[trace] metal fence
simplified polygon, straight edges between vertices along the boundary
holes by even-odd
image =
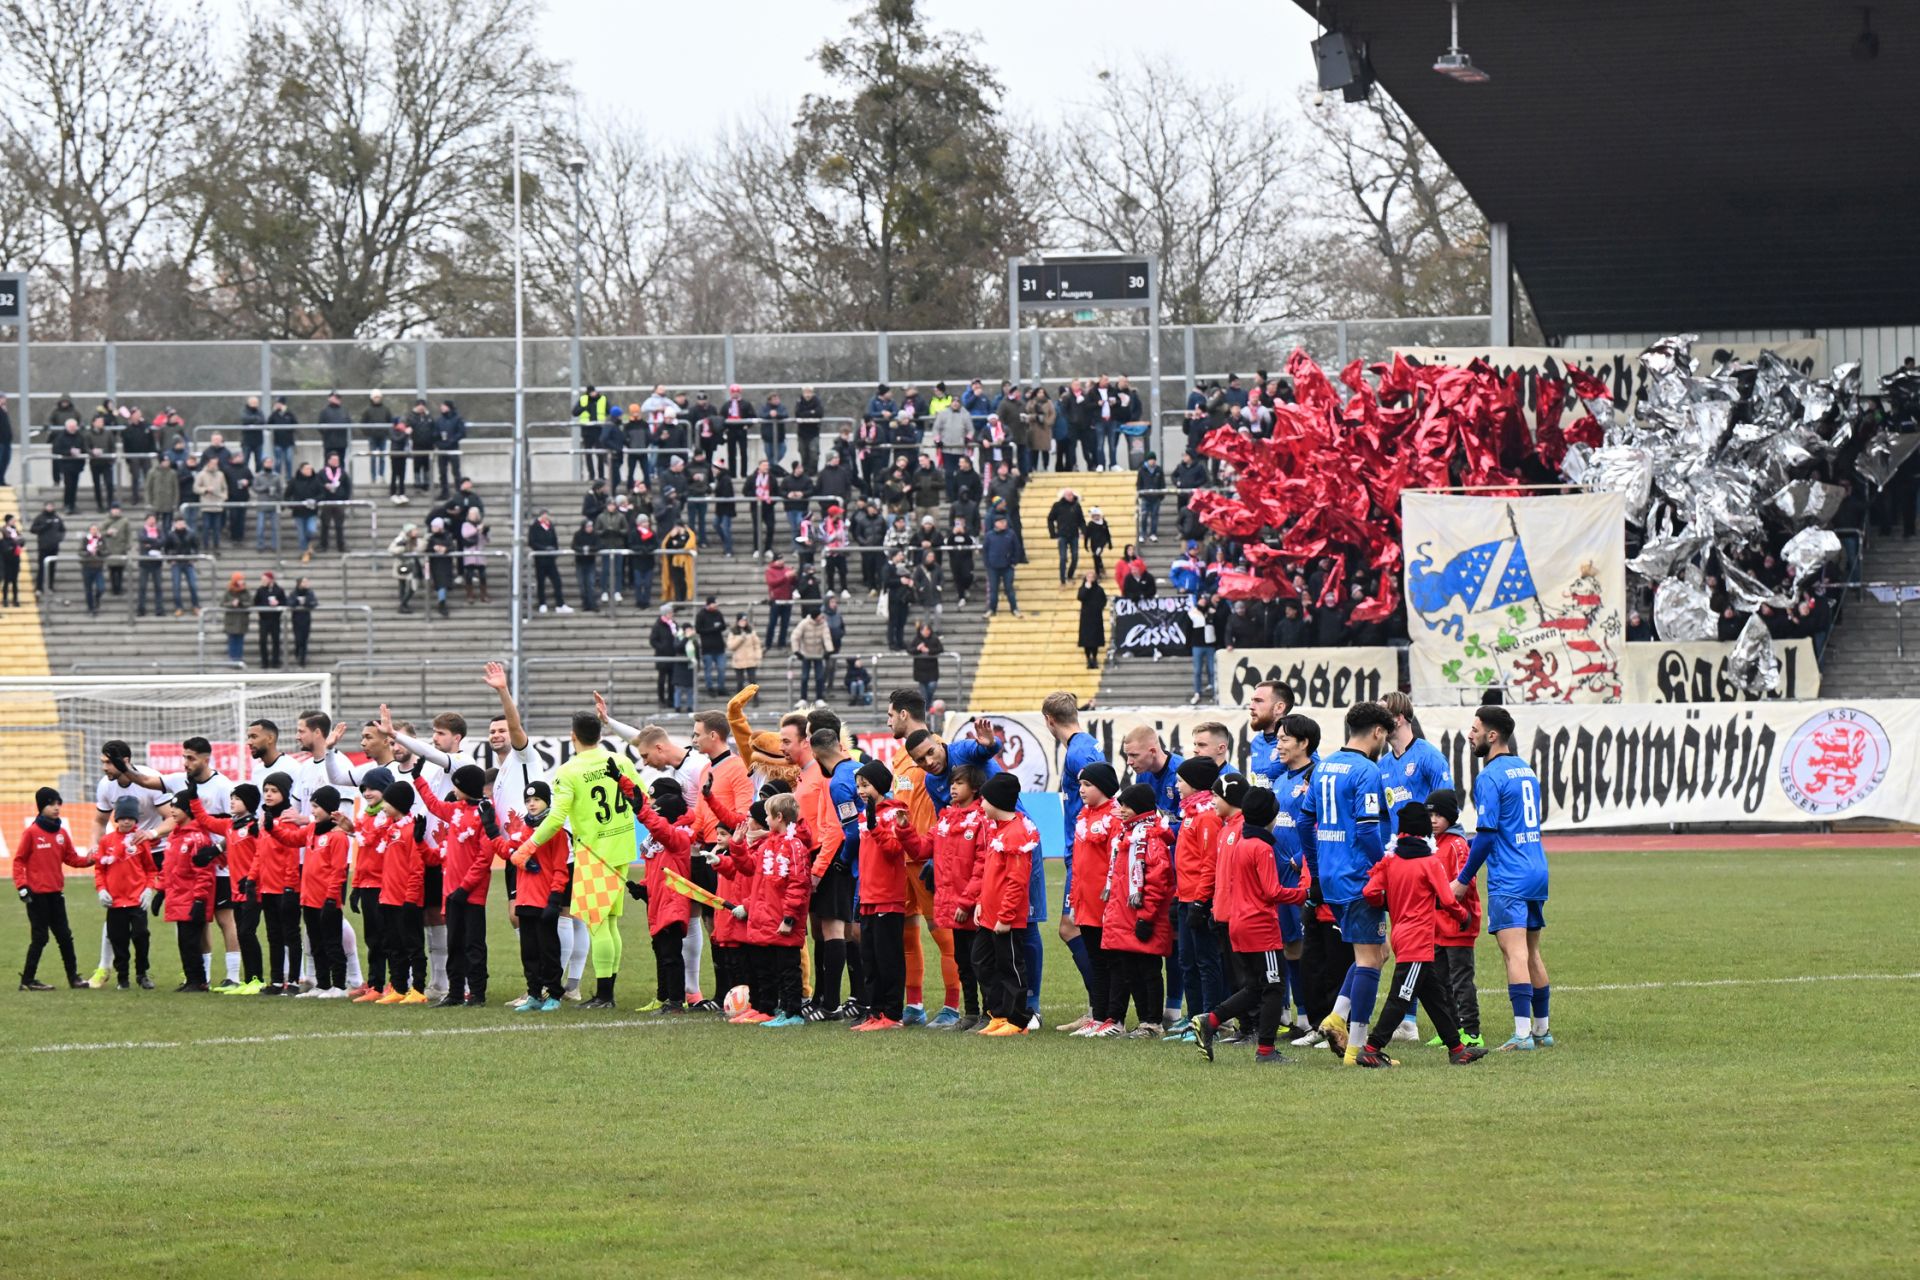
[[[384,390],[388,404],[403,413],[413,396],[453,400],[470,421],[512,419],[514,344],[510,338],[389,340],[69,343],[34,341],[28,353],[30,400],[22,405],[14,361],[0,361],[0,389],[12,397],[17,432],[44,424],[62,395],[86,411],[103,399],[137,404],[150,413],[171,405],[191,423],[233,422],[247,396],[282,397],[309,430],[330,391],[339,390],[356,419],[369,391]],[[994,386],[1008,374],[1008,333],[1003,328],[928,332],[621,336],[582,339],[582,378],[622,402],[641,401],[655,384],[721,396],[733,382],[755,399],[774,389],[790,396],[802,386],[815,386],[832,415],[858,414],[877,383],[925,388],[942,379],[956,389],[975,376]],[[1485,315],[1401,319],[1330,319],[1266,324],[1163,327],[1163,393],[1173,405],[1194,381],[1279,367],[1296,346],[1328,365],[1387,357],[1398,346],[1484,344],[1490,327]],[[1148,330],[1144,325],[1026,329],[1022,336],[1021,376],[1049,383],[1102,373],[1127,376],[1146,391]],[[570,341],[553,336],[526,340],[526,391],[535,398],[534,417],[552,418],[568,407]]]

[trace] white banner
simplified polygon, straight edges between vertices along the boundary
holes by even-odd
[[[1515,707],[1517,747],[1541,776],[1548,831],[1566,831],[1657,825],[1747,823],[1789,825],[1849,818],[1876,818],[1920,825],[1920,700],[1767,702],[1723,706],[1631,704]],[[1136,724],[1153,725],[1171,753],[1186,755],[1195,727],[1212,720],[1226,723],[1234,736],[1233,759],[1245,769],[1249,733],[1244,713],[1183,707],[1086,713],[1082,724],[1125,775],[1121,741]],[[1060,754],[1038,713],[992,717],[1020,743],[1022,787],[1057,788]],[[1425,733],[1443,751],[1465,796],[1478,770],[1466,743],[1473,707],[1438,707],[1418,713]],[[1338,747],[1345,708],[1305,711],[1321,724],[1323,753]]]
[[[1455,347],[1451,348],[1401,348],[1398,353],[1411,362],[1463,366],[1484,358],[1502,378],[1518,370],[1523,376],[1522,400],[1531,421],[1537,405],[1537,381],[1543,376],[1565,379],[1566,368],[1580,368],[1608,383],[1617,406],[1625,408],[1640,396],[1645,381],[1639,360],[1642,348]],[[1696,344],[1692,351],[1702,373],[1710,372],[1716,362],[1731,360],[1751,362],[1768,349],[1806,375],[1823,376],[1830,371],[1825,366],[1825,343],[1818,338],[1772,343]],[[1585,414],[1569,391],[1562,423]]]
[[[1283,681],[1292,688],[1297,704],[1313,706],[1347,706],[1360,701],[1378,701],[1384,693],[1400,688],[1398,650],[1390,646],[1338,648],[1248,649],[1220,653],[1217,659],[1222,669],[1222,701],[1235,708],[1243,706],[1256,685],[1267,680]]]
[[[1732,642],[1649,642],[1631,642],[1626,645],[1625,678],[1626,701],[1633,703],[1689,703],[1759,701],[1739,687],[1728,673],[1727,664],[1733,649]],[[1781,661],[1781,687],[1763,697],[1774,700],[1799,700],[1819,697],[1821,675],[1810,639],[1774,640],[1774,648]]]
[[[1623,499],[1615,493],[1513,498],[1406,492],[1402,501],[1411,680],[1415,702],[1455,702],[1458,687],[1504,686],[1513,702],[1616,702],[1622,697],[1621,651],[1624,645],[1625,560]]]

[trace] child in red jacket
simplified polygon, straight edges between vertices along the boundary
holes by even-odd
[[[398,989],[389,981],[394,964],[380,900],[390,828],[397,823],[411,826],[409,815],[395,816],[385,805],[385,790],[396,780],[393,771],[378,765],[365,771],[357,783],[362,807],[352,829],[353,856],[350,868],[351,883],[347,893],[347,908],[362,917],[359,932],[366,942],[365,982],[348,993],[355,1003],[377,1003],[389,995],[394,995],[393,1003],[404,997],[404,989]]]
[[[445,895],[443,907],[447,931],[447,993],[435,1007],[484,1006],[488,977],[488,958],[485,908],[487,891],[492,881],[493,841],[499,834],[484,770],[468,763],[455,769],[451,776],[457,799],[444,800],[434,795],[432,787],[416,787],[417,796],[429,815],[443,824],[440,834],[440,858]]]
[[[1024,934],[1028,920],[1032,863],[1040,844],[1037,828],[1019,809],[1019,783],[1014,774],[1003,772],[986,779],[981,792],[986,821],[980,825],[982,849],[965,895],[974,904],[974,960],[990,1022],[975,1034],[1000,1037],[1026,1034],[1025,979],[1023,970]]]
[[[347,999],[346,968],[342,929],[342,904],[345,894],[349,835],[338,819],[344,800],[337,789],[322,785],[310,797],[315,817],[309,836],[301,873],[300,901],[315,972],[315,987],[304,995],[329,999]]]
[[[950,768],[951,799],[928,832],[934,881],[934,905],[930,924],[955,931],[954,956],[962,991],[965,1016],[950,1026],[935,1023],[932,1030],[971,1031],[984,1026],[973,948],[975,903],[964,898],[980,850],[979,829],[985,821],[978,795],[986,777],[979,766],[967,765]]]
[[[1276,1049],[1277,1033],[1286,1000],[1287,986],[1280,905],[1304,903],[1308,894],[1304,887],[1283,885],[1279,874],[1272,825],[1279,814],[1279,805],[1271,789],[1250,787],[1241,794],[1240,825],[1235,842],[1221,856],[1216,869],[1230,912],[1225,922],[1242,987],[1211,1010],[1194,1019],[1195,1040],[1202,1056],[1212,1062],[1217,1033],[1225,1021],[1256,1011],[1257,1064],[1275,1065],[1289,1060]]]
[[[1374,1025],[1365,1046],[1349,1050],[1348,1063],[1375,1069],[1398,1064],[1381,1052],[1416,999],[1427,1009],[1454,1065],[1469,1065],[1485,1056],[1485,1048],[1462,1044],[1449,1000],[1434,965],[1436,918],[1443,913],[1464,925],[1469,916],[1457,901],[1451,883],[1431,844],[1432,816],[1424,803],[1414,802],[1402,806],[1397,815],[1399,836],[1392,851],[1372,866],[1363,894],[1371,904],[1386,907],[1391,923],[1391,945],[1396,967],[1385,1011]]]
[[[657,987],[655,1000],[637,1011],[677,1014],[685,1012],[686,974],[683,946],[691,918],[691,900],[667,882],[669,869],[684,879],[691,873],[691,834],[685,819],[689,811],[680,782],[669,776],[653,780],[644,794],[635,789],[629,800],[650,837],[641,842],[639,853],[644,865],[648,927],[656,963]]]
[[[559,1009],[564,998],[564,976],[561,969],[559,923],[568,903],[570,837],[564,829],[523,857],[516,852],[544,817],[551,804],[550,784],[532,780],[523,791],[524,820],[519,813],[510,813],[506,832],[495,850],[515,866],[517,874],[514,908],[527,994],[508,1008],[523,1012],[551,1012]]]
[[[906,803],[892,798],[893,776],[889,767],[878,761],[869,761],[856,772],[856,793],[866,808],[865,825],[859,839],[859,890],[860,944],[867,988],[869,1014],[850,1029],[860,1032],[900,1028],[904,1009],[905,983],[904,926],[907,897],[907,862],[926,858],[926,842],[912,828]]]
[[[727,792],[732,789],[735,799],[744,789],[748,806],[753,802],[751,786],[731,789],[723,779],[716,790],[715,771],[710,768],[703,779],[701,801],[696,807],[693,829],[696,840],[707,839],[710,848],[698,855],[713,863],[716,874],[715,892],[724,900],[737,902],[750,895],[751,880],[733,874],[728,856],[736,832],[743,831],[749,815],[733,808]],[[714,910],[709,935],[712,944],[716,991],[722,997],[739,985],[751,989],[753,978],[745,924],[726,911]]]
[[[797,797],[781,792],[751,804],[745,834],[736,834],[715,865],[723,880],[744,889],[746,901],[735,906],[729,915],[744,927],[741,946],[748,972],[752,1007],[730,1020],[779,1028],[804,1026],[801,958],[813,885],[806,847],[794,832],[800,821]]]
[[[405,778],[391,782],[382,792],[382,808],[389,820],[380,830],[381,879],[377,905],[387,948],[389,988],[375,1003],[421,1005],[429,1003],[425,992],[428,980],[425,926],[426,814],[414,812],[417,788]]]
[[[146,844],[132,839],[140,819],[140,802],[135,796],[124,795],[115,800],[113,828],[99,842],[94,850],[96,890],[107,915],[107,928],[119,990],[129,990],[129,952],[133,958],[139,986],[148,991],[155,987],[149,976],[150,943],[145,914],[158,890],[160,877]]]
[[[213,833],[193,816],[199,802],[191,783],[187,789],[162,801],[159,807],[163,822],[151,835],[165,840],[161,896],[165,919],[175,925],[184,979],[177,992],[209,992],[203,947],[206,924],[215,917],[216,863],[218,854]]]
[[[1107,871],[1101,946],[1108,954],[1112,974],[1108,1009],[1114,1035],[1124,1020],[1129,993],[1136,1006],[1137,1021],[1128,1038],[1145,1039],[1161,1036],[1165,994],[1164,963],[1172,951],[1173,875],[1168,828],[1160,814],[1153,788],[1136,782],[1122,789],[1117,798],[1118,821]]]
[[[1118,1034],[1125,1029],[1111,1007],[1113,958],[1102,944],[1106,886],[1114,835],[1119,819],[1113,797],[1121,790],[1117,772],[1107,761],[1095,761],[1082,766],[1076,783],[1081,804],[1072,833],[1068,910],[1084,946],[1088,962],[1086,985],[1090,1002],[1085,1018],[1058,1028],[1080,1038]]]
[[[1476,882],[1458,902],[1469,913],[1465,925],[1449,915],[1436,922],[1434,967],[1448,995],[1463,1044],[1482,1046],[1474,962],[1474,949],[1481,927],[1481,904]],[[1459,820],[1458,793],[1446,788],[1431,792],[1425,802],[1432,816],[1437,861],[1453,882],[1458,882],[1469,858],[1471,849],[1466,839],[1455,830]],[[1444,1043],[1437,1034],[1427,1043],[1435,1047]]]
[[[53,787],[40,787],[36,793],[37,818],[28,824],[14,846],[12,872],[18,896],[26,906],[32,935],[20,979],[21,991],[42,991],[54,989],[36,980],[37,963],[51,933],[60,950],[71,988],[85,988],[88,984],[78,974],[71,930],[67,920],[64,895],[64,866],[93,866],[92,860],[79,854],[61,821],[62,796]]]
[[[235,930],[243,967],[240,985],[216,989],[227,996],[260,994],[265,985],[263,958],[258,939],[261,910],[254,869],[257,859],[256,812],[260,803],[260,792],[253,784],[242,782],[231,787],[227,816],[209,814],[195,795],[191,811],[196,821],[224,842],[222,857],[231,891]]]
[[[289,795],[292,785],[290,774],[277,770],[261,780],[261,804],[254,846],[254,873],[267,933],[269,982],[260,995],[298,995],[302,957],[299,876],[300,857],[307,839],[307,823],[290,810]]]

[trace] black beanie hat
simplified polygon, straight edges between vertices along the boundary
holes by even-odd
[[[60,793],[51,787],[43,787],[33,793],[33,806],[36,810],[45,808],[51,804],[62,804],[67,803],[60,798]]]
[[[550,806],[552,802],[551,787],[547,782],[536,780],[528,783],[524,790],[523,799],[537,798]]]
[[[1184,760],[1177,771],[1177,776],[1197,791],[1210,791],[1221,772],[1217,763],[1209,757],[1196,756]]]
[[[132,795],[121,795],[114,803],[112,816],[115,820],[124,819],[138,820],[140,816],[140,802],[138,798]]]
[[[1237,774],[1220,776],[1212,789],[1214,794],[1231,808],[1242,811],[1247,794],[1253,789],[1245,776]]]
[[[314,808],[330,813],[337,812],[342,805],[342,798],[338,790],[327,784],[315,790],[312,795],[311,802]]]
[[[1429,838],[1432,834],[1432,817],[1427,805],[1414,800],[1404,805],[1397,814],[1397,830],[1399,834]]]
[[[360,790],[382,793],[395,781],[395,776],[390,769],[383,766],[375,766],[367,771],[362,777],[358,785]]]
[[[1120,791],[1117,797],[1119,804],[1137,814],[1149,813],[1158,807],[1156,794],[1150,786],[1137,782],[1127,786]]]
[[[769,827],[764,799],[757,799],[749,806],[749,816],[753,824],[763,829]]]
[[[1270,790],[1249,786],[1240,807],[1246,826],[1254,828],[1269,828],[1277,816],[1279,807],[1277,799]]]
[[[857,772],[858,777],[864,779],[877,791],[883,795],[891,793],[894,780],[892,772],[888,766],[881,761],[873,760],[861,766]]]
[[[758,794],[759,798],[763,799],[780,794],[792,794],[792,785],[782,779],[770,778],[763,783]]]
[[[470,798],[477,799],[483,796],[487,788],[485,771],[475,764],[464,764],[452,772],[452,783],[464,795]]]
[[[243,782],[232,787],[230,794],[231,801],[246,811],[255,811],[259,806],[261,798],[259,789],[252,784]]]
[[[648,803],[664,818],[671,822],[685,815],[688,809],[683,788],[678,780],[672,777],[661,777],[648,784]]]
[[[281,794],[284,800],[291,800],[292,780],[288,773],[277,770],[266,775],[262,782],[263,788],[269,786],[276,788]]]
[[[416,798],[415,790],[411,782],[404,780],[398,780],[385,788],[382,794],[383,805],[397,813],[405,813],[411,810]]]
[[[1001,772],[987,779],[981,791],[982,798],[987,805],[1000,810],[1010,812],[1017,809],[1020,789],[1018,779],[1011,773]]]
[[[1437,789],[1429,794],[1425,802],[1430,813],[1436,814],[1445,819],[1450,826],[1457,826],[1459,819],[1459,800],[1456,792],[1450,789]]]
[[[1083,766],[1079,772],[1078,781],[1092,785],[1110,799],[1119,791],[1120,785],[1117,773],[1111,764],[1103,760],[1092,762]]]

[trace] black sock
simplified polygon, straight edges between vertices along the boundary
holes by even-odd
[[[848,952],[845,939],[823,939],[820,944],[818,972],[816,976],[816,1002],[822,1009],[832,1009],[840,1004],[841,973],[846,964]]]
[[[610,1000],[614,999],[614,987],[615,979],[611,977],[599,977],[597,982],[595,999]]]
[[[859,946],[850,944],[846,946],[845,954],[849,993],[853,999],[864,1006],[867,1002],[867,988],[863,954]]]

